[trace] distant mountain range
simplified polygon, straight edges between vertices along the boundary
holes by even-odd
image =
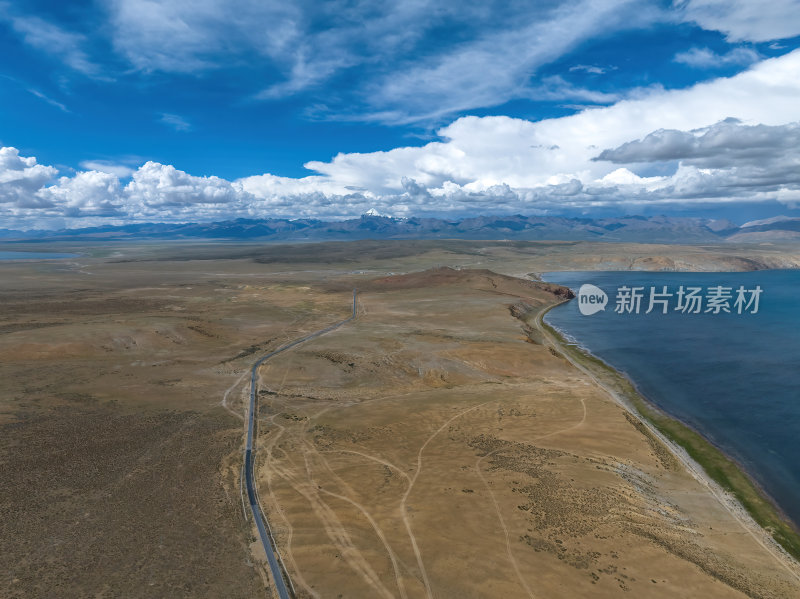
[[[591,240],[670,243],[800,241],[800,217],[778,217],[737,225],[727,220],[657,216],[650,217],[634,216],[615,218],[576,218],[541,216],[484,216],[464,219],[414,218],[404,219],[382,216],[372,211],[358,218],[333,222],[309,219],[241,219],[211,223],[146,223],[73,229],[20,231],[0,229],[0,241],[91,241],[153,239],[221,240],[310,241],[373,239],[443,239],[447,238],[501,240]]]

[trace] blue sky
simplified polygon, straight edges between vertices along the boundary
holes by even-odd
[[[795,143],[800,110],[800,1],[777,0],[769,4],[739,0],[513,2],[271,2],[267,0],[117,0],[0,2],[0,228],[52,227],[140,221],[203,221],[242,217],[348,217],[372,208],[389,215],[560,214],[694,214],[742,219],[793,212],[800,201],[800,150]]]

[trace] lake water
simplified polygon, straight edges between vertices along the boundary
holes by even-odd
[[[546,274],[544,279],[565,285],[577,292],[583,283],[595,284],[609,296],[605,310],[586,316],[580,313],[577,298],[550,311],[544,319],[566,336],[630,377],[646,397],[668,413],[696,428],[745,467],[794,522],[800,524],[800,270],[728,273],[559,272]],[[699,287],[704,301],[699,314],[677,311],[679,287]],[[629,302],[622,303],[632,311],[616,312],[622,286],[644,288],[638,315]],[[718,302],[727,305],[732,312],[707,312],[709,292],[719,286],[731,288],[731,300]],[[750,289],[762,288],[757,314],[743,304],[739,315],[735,302],[739,286],[744,289],[744,300],[751,299]],[[661,314],[665,303],[655,303],[650,314],[644,314],[649,305],[651,287],[655,287],[655,299],[664,299],[669,313]],[[658,296],[665,285],[672,296]]]
[[[0,260],[31,260],[54,259],[74,258],[79,256],[78,254],[66,253],[29,252],[17,251],[0,251]]]

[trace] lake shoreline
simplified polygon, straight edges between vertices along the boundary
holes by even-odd
[[[647,398],[629,376],[595,355],[582,345],[569,341],[568,335],[543,320],[548,311],[566,302],[560,302],[545,309],[536,316],[534,324],[565,358],[578,368],[588,373],[615,401],[659,435],[672,452],[691,473],[694,469],[686,461],[686,457],[696,464],[704,477],[729,495],[765,536],[776,543],[782,551],[796,562],[800,559],[800,527],[788,517],[777,503],[750,474],[746,468],[692,426],[673,416]]]

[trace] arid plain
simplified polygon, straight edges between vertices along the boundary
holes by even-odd
[[[260,370],[257,480],[260,497],[298,597],[800,597],[800,570],[765,537],[711,493],[656,436],[613,400],[592,376],[571,364],[536,326],[536,314],[564,297],[564,290],[532,280],[529,275],[556,270],[737,270],[800,266],[800,249],[782,246],[661,246],[534,242],[398,241],[269,246],[212,244],[144,244],[77,248],[81,258],[42,262],[0,262],[0,458],[4,480],[0,492],[0,597],[252,597],[272,594],[252,525],[243,512],[240,483],[248,368],[271,349],[348,316],[354,287],[359,289],[356,319],[342,328],[270,359]]]

